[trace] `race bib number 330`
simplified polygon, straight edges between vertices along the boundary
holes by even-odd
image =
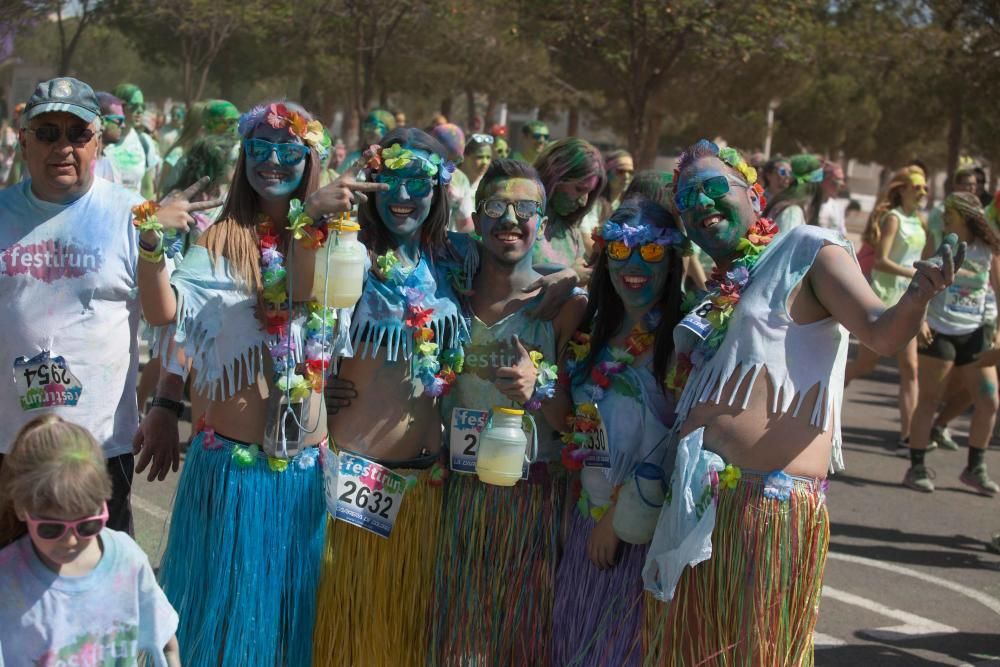
[[[22,357],[15,358],[13,371],[15,384],[19,397],[21,408],[26,411],[45,408],[77,406],[82,390],[82,384],[70,370],[63,356],[51,356],[50,352],[45,350],[30,358]]]

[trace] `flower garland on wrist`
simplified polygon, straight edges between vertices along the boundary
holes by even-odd
[[[635,388],[617,377],[651,348],[655,340],[654,332],[660,321],[660,312],[652,308],[640,321],[635,324],[621,347],[608,347],[611,360],[596,363],[592,366],[588,382],[583,385],[582,391],[589,396],[590,401],[576,405],[574,414],[569,420],[569,430],[562,435],[563,445],[561,453],[564,466],[571,470],[580,470],[593,451],[583,447],[601,427],[601,419],[597,405],[607,391],[611,390],[627,396],[636,396]],[[570,343],[570,357],[567,363],[567,380],[575,375],[583,362],[590,356],[591,350],[590,336],[577,331]]]
[[[738,245],[741,256],[734,260],[726,272],[717,268],[713,271],[707,284],[707,292],[697,301],[710,303],[711,309],[704,317],[712,325],[712,332],[689,354],[678,353],[676,362],[665,379],[665,385],[679,395],[694,368],[711,359],[724,340],[735,309],[750,282],[752,271],[766,247],[771,243],[778,232],[778,226],[768,218],[758,218]]]
[[[152,231],[158,236],[157,248],[151,251],[141,252],[145,249],[140,249],[140,255],[144,260],[158,263],[164,254],[167,258],[172,258],[182,249],[184,240],[182,235],[173,230],[164,231],[164,227],[158,220],[156,214],[160,207],[158,203],[152,200],[148,200],[137,205],[132,208],[132,224],[139,232]],[[162,244],[165,237],[170,240],[168,244]]]
[[[400,292],[406,303],[404,324],[412,330],[414,354],[412,364],[414,376],[422,383],[424,396],[439,397],[448,393],[464,367],[464,350],[461,345],[443,351],[435,340],[434,330],[426,325],[431,321],[434,312],[433,308],[424,307],[425,298],[422,291],[405,285],[408,274],[401,265],[394,251],[390,250],[376,258],[376,265],[385,282]]]
[[[535,351],[530,351],[529,356],[536,370],[536,378],[534,391],[531,397],[523,406],[525,410],[536,411],[541,408],[542,402],[554,396],[558,374],[558,365],[547,362],[541,352]]]

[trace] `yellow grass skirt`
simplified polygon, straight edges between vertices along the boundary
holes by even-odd
[[[314,666],[319,667],[396,667],[424,665],[428,655],[438,538],[443,494],[442,487],[430,485],[431,470],[394,470],[399,474],[417,476],[418,484],[406,491],[391,536],[387,539],[343,522],[330,521],[327,527],[314,636]]]

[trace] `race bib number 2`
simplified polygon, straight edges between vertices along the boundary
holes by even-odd
[[[485,411],[462,408],[453,409],[450,436],[450,469],[456,472],[467,473],[475,473],[479,437],[487,421],[488,413]]]
[[[22,356],[15,359],[13,371],[15,384],[18,392],[21,409],[27,411],[46,408],[76,406],[82,392],[82,384],[70,370],[63,356],[52,356],[48,350],[39,353],[30,359]]]
[[[342,452],[333,459],[336,463],[336,493],[326,493],[328,510],[339,520],[374,533],[388,539],[394,525],[407,487],[407,479],[392,470],[360,456]],[[325,484],[330,485],[333,475],[325,476]],[[329,507],[332,501],[335,507]]]
[[[450,469],[457,473],[475,474],[479,443],[481,434],[486,425],[489,415],[487,411],[462,408],[455,408],[452,412],[449,446],[450,452]],[[522,479],[527,480],[530,467],[526,461],[522,469]],[[529,443],[532,436],[530,430],[526,433]]]

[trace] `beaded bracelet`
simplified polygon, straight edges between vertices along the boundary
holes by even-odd
[[[524,403],[524,409],[533,411],[541,408],[542,401],[554,397],[558,369],[557,365],[546,362],[541,352],[533,351],[528,353],[537,371],[536,381],[534,393],[528,401]]]

